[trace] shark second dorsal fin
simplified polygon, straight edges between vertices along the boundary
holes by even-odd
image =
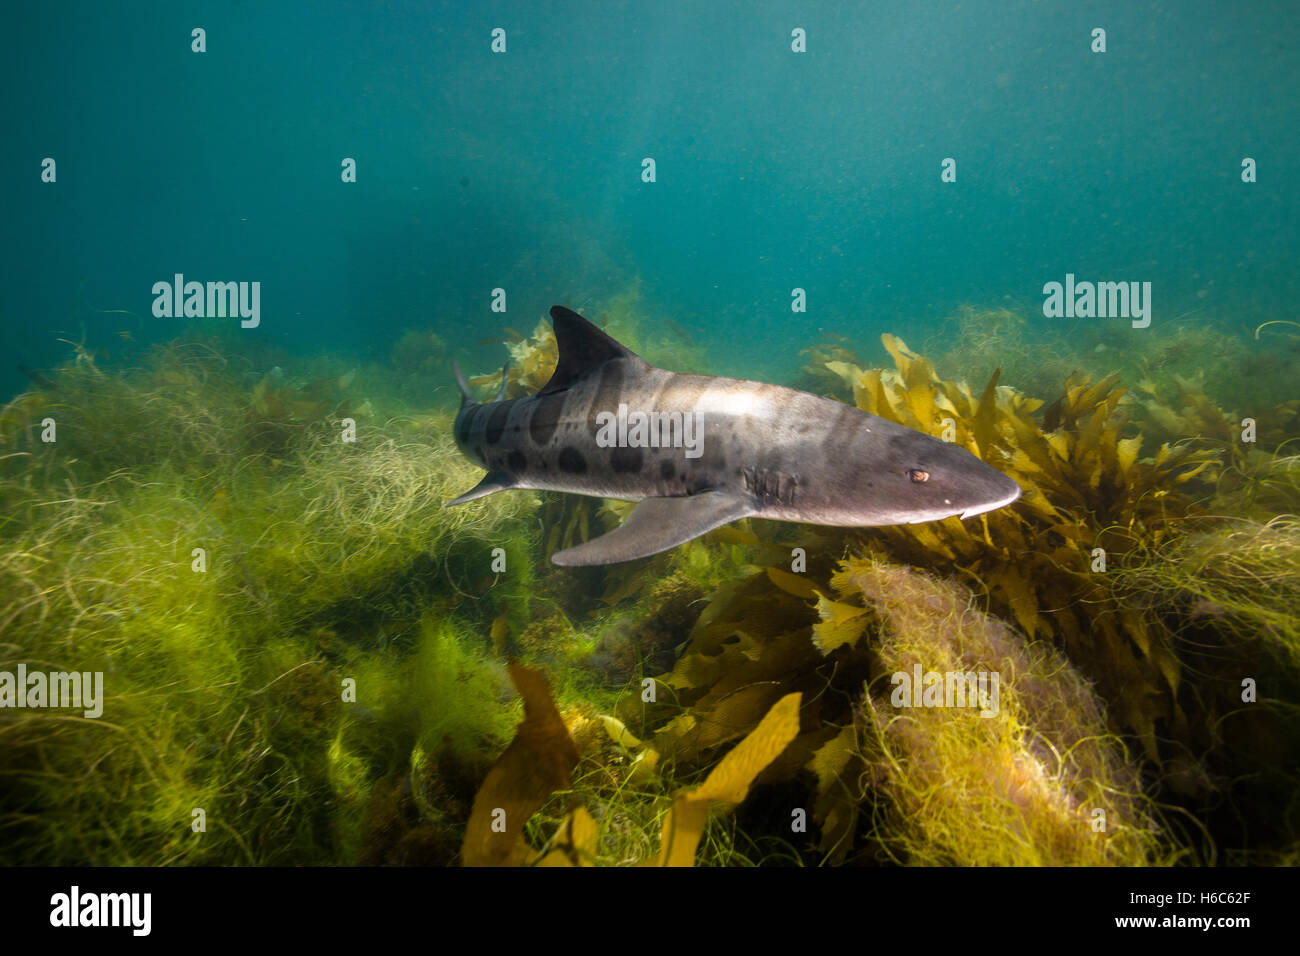
[[[641,358],[577,313],[562,306],[554,306],[550,311],[557,340],[558,362],[555,371],[546,384],[537,394],[544,395],[564,390],[610,360],[627,360],[642,365],[646,364]]]
[[[757,513],[753,499],[726,491],[712,491],[690,496],[644,499],[632,512],[622,525],[610,532],[585,543],[553,554],[550,559],[556,565],[566,567],[610,564],[649,556],[679,545],[731,521]]]

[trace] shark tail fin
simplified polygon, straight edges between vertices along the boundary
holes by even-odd
[[[475,404],[475,400],[462,370],[457,362],[453,360],[452,364],[457,384],[462,397],[462,408],[467,404]],[[509,361],[503,366],[501,386],[494,401],[498,402],[504,400],[507,393]]]
[[[452,365],[458,387],[462,396],[462,408],[467,404],[474,404],[475,402],[467,381],[458,363],[454,359]]]

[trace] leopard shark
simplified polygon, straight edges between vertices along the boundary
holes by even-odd
[[[829,398],[773,384],[708,375],[676,373],[652,365],[575,312],[559,305],[550,310],[560,357],[553,375],[535,395],[506,400],[506,369],[495,401],[476,402],[459,365],[453,367],[463,400],[453,426],[458,450],[488,472],[475,487],[445,504],[451,507],[509,489],[557,491],[640,502],[616,530],[551,555],[551,562],[564,567],[612,564],[645,557],[673,548],[734,520],[753,517],[831,526],[862,527],[928,522],[957,515],[964,519],[1012,504],[1022,492],[1017,483],[967,450]]]

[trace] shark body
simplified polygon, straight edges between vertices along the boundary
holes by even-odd
[[[551,490],[641,502],[618,529],[551,556],[560,567],[607,564],[643,557],[672,548],[733,520],[750,516],[833,526],[871,526],[924,522],[956,515],[965,518],[1008,505],[1021,495],[1017,484],[964,449],[827,398],[781,386],[731,378],[675,373],[651,365],[576,313],[558,305],[550,310],[560,351],[556,371],[537,395],[504,401],[504,384],[496,402],[476,403],[460,371],[455,369],[463,400],[454,425],[457,448],[489,472],[477,486],[446,504],[455,505],[507,489]],[[613,428],[611,421],[627,421],[629,409],[664,424],[661,447],[645,444],[646,429]],[[610,436],[629,437],[641,439],[610,446]],[[671,442],[685,434],[692,442]]]

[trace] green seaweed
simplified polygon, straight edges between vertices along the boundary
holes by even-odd
[[[417,746],[431,753],[464,736],[465,674],[481,670],[456,664],[445,625],[431,638],[419,623],[434,603],[450,609],[465,599],[431,574],[472,581],[488,568],[491,543],[508,538],[516,557],[527,553],[515,524],[527,503],[507,498],[460,511],[440,507],[474,472],[451,447],[448,418],[434,431],[401,421],[361,428],[355,444],[342,441],[342,426],[306,386],[285,396],[246,388],[246,377],[210,350],[161,349],[149,367],[111,371],[81,360],[53,374],[54,389],[18,404],[56,417],[59,440],[46,445],[27,427],[11,430],[0,494],[7,505],[0,556],[0,668],[105,672],[104,715],[98,720],[62,711],[7,710],[0,714],[0,771],[7,793],[0,822],[7,861],[93,864],[345,862],[356,857],[358,823],[377,779],[410,762]],[[439,681],[463,673],[439,710],[425,712],[404,739],[375,715],[431,693],[430,670]],[[259,427],[272,418],[289,425],[269,452]],[[343,679],[358,679],[357,704],[341,702]],[[301,422],[291,403],[308,401],[321,419]],[[490,729],[500,701],[491,693],[492,707],[475,711]],[[384,677],[398,671],[427,677],[424,684]],[[203,810],[206,831],[193,830],[195,810]],[[348,710],[372,716],[340,723]]]
[[[788,695],[799,694],[798,731],[746,783],[735,810],[707,818],[688,808],[695,864],[1283,862],[1295,853],[1293,697],[1300,689],[1296,457],[1287,454],[1300,409],[1264,356],[1216,331],[1135,338],[1131,354],[1085,336],[1079,348],[1032,341],[1014,313],[968,311],[934,364],[886,335],[892,368],[867,368],[847,341],[812,347],[802,384],[925,432],[948,436],[1015,478],[1026,491],[1020,503],[973,520],[853,531],[744,521],[647,560],[604,568],[553,569],[547,556],[616,526],[628,504],[512,492],[444,510],[479,474],[453,447],[450,409],[410,408],[390,369],[240,352],[231,338],[178,340],[117,367],[76,345],[73,358],[0,412],[0,666],[105,672],[104,717],[52,710],[0,710],[0,861],[24,864],[451,864],[459,862],[475,800],[520,716],[506,674],[511,658],[548,674],[556,714],[578,757],[571,779],[541,800],[522,831],[527,863],[625,865],[670,858],[673,805],[700,790]],[[933,669],[981,664],[1009,674],[1001,720],[891,707],[887,677],[917,661]],[[614,334],[668,367],[708,367],[687,336],[654,320],[634,284],[600,308]],[[511,336],[510,394],[536,390],[552,373],[555,339],[546,325]],[[442,341],[417,330],[393,347],[392,365],[423,390],[448,372]],[[1253,404],[1229,408],[1187,353],[1214,348],[1239,375],[1259,368]],[[1241,675],[1260,677],[1260,702],[1242,705]],[[807,810],[809,832],[791,831],[791,809]],[[1256,442],[1242,442],[1242,418],[1257,419]],[[56,420],[57,442],[42,441],[46,417]],[[1096,808],[1112,825],[1092,829]]]

